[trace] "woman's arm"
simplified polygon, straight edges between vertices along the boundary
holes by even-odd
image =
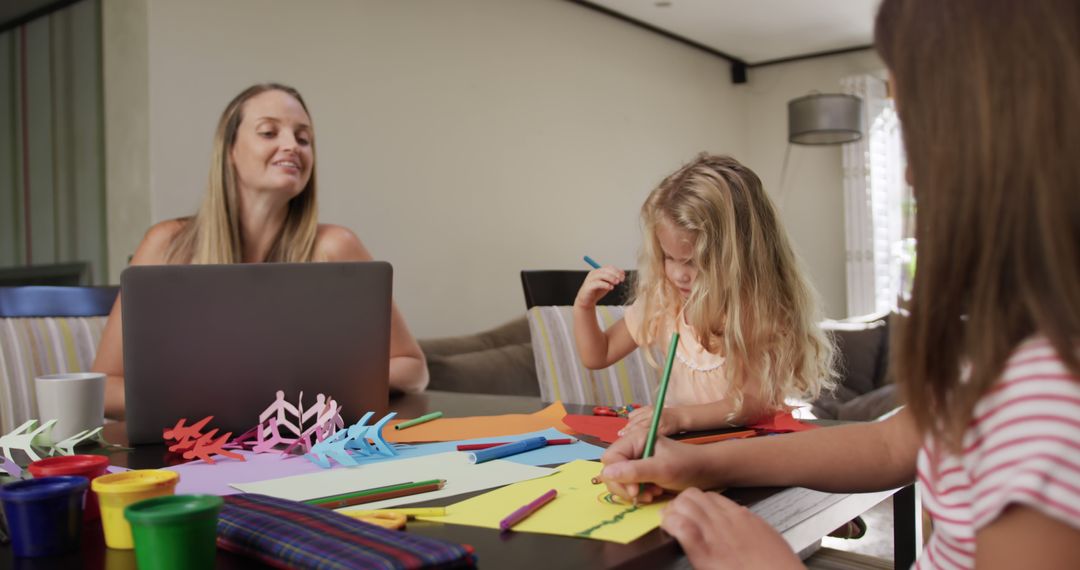
[[[921,441],[908,413],[903,410],[883,421],[816,429],[797,433],[697,445],[682,444],[666,438],[658,438],[656,452],[652,458],[640,460],[646,434],[640,430],[620,439],[607,450],[602,459],[605,464],[602,477],[612,491],[624,497],[635,497],[638,492],[638,483],[653,483],[661,488],[679,490],[693,486],[706,489],[735,486],[803,486],[829,492],[865,492],[895,488],[912,482],[915,477],[916,457]],[[649,487],[642,499],[649,500],[660,491]]]
[[[425,357],[419,345],[410,332],[396,305],[392,303],[391,314],[389,383],[391,388],[407,392],[420,392],[428,385],[429,375]],[[373,257],[356,235],[349,229],[339,226],[326,224],[319,227],[315,245],[316,259],[328,261],[371,261]]]
[[[118,295],[106,323],[91,370],[106,374],[105,405],[105,416],[113,419],[122,420],[125,414],[124,370],[123,363],[121,297]],[[166,251],[173,238],[186,222],[178,220],[169,220],[155,225],[148,230],[132,258],[130,265],[158,265],[166,263]]]

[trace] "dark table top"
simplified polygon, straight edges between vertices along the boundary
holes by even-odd
[[[676,542],[658,529],[627,545],[587,539],[528,533],[500,533],[492,529],[410,520],[406,532],[472,545],[482,568],[513,568],[517,570],[563,568],[669,568],[688,567]],[[729,489],[725,495],[759,513],[779,530],[796,550],[801,550],[844,522],[885,498],[889,494],[841,495],[821,493],[804,489],[759,489]],[[415,417],[437,409],[450,417],[536,412],[545,405],[534,397],[429,392],[392,397],[390,408],[402,417]],[[100,525],[88,525],[84,530],[81,551],[65,557],[30,559],[15,558],[9,546],[0,546],[0,569],[78,568],[136,569],[134,553],[105,548]],[[162,467],[174,461],[162,445],[148,445],[129,450],[108,453],[112,464],[137,469]],[[217,568],[235,569],[261,567],[257,562],[218,549]],[[106,440],[116,443],[126,442],[123,423],[106,425]],[[415,505],[420,506],[440,506],[457,502],[471,495],[463,495]],[[567,405],[570,413],[589,413],[588,407]]]

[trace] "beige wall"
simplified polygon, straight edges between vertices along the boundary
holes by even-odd
[[[880,71],[884,65],[873,50],[850,53],[769,66],[750,70],[748,83],[740,88],[746,121],[743,145],[745,162],[758,173],[780,210],[785,226],[823,301],[826,315],[833,318],[847,318],[845,265],[844,204],[841,151],[839,146],[822,147],[791,145],[786,178],[782,190],[780,184],[787,137],[787,101],[812,92],[840,92],[840,78],[850,75]]]
[[[725,61],[587,9],[557,0],[462,0],[447,2],[204,0],[191,1],[151,0],[148,9],[151,203],[154,221],[192,213],[204,186],[214,122],[230,97],[251,83],[273,79],[299,87],[312,110],[316,131],[322,220],[351,227],[377,256],[394,263],[396,299],[417,336],[452,335],[484,329],[520,314],[525,310],[518,273],[523,268],[585,268],[581,255],[632,267],[638,246],[637,209],[652,186],[699,150],[742,153],[740,100]]]
[[[583,268],[581,254],[631,268],[638,248],[637,209],[654,183],[700,150],[734,154],[758,171],[775,198],[786,139],[786,100],[812,90],[835,91],[841,76],[881,65],[867,52],[751,70],[749,85],[732,86],[725,61],[593,11],[560,0],[457,0],[453,2],[390,2],[337,0],[303,3],[274,0],[190,1],[130,0],[145,7],[147,88],[147,199],[150,222],[193,213],[204,187],[214,121],[230,97],[251,83],[274,80],[298,86],[310,105],[316,125],[322,220],[352,227],[376,255],[395,264],[395,295],[416,335],[424,337],[478,332],[522,313],[524,306],[517,272],[524,268]],[[842,193],[839,150],[796,147],[792,152],[782,214],[831,316],[840,316],[845,303]],[[138,215],[130,217],[126,235],[146,229]]]

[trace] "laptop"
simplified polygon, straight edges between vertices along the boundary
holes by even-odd
[[[314,404],[319,393],[337,400],[347,425],[371,410],[379,417],[387,412],[392,274],[392,267],[387,262],[350,262],[346,263],[270,263],[257,264],[132,266],[121,273],[122,314],[127,434],[131,445],[163,442],[163,430],[185,417],[189,425],[209,415],[214,416],[207,427],[236,436],[257,425],[260,413],[274,401],[278,390],[284,390],[286,400],[296,404],[302,390],[304,407]]]

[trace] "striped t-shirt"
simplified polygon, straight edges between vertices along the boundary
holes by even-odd
[[[956,457],[938,449],[929,437],[918,454],[918,477],[923,489],[924,506],[934,521],[933,533],[915,568],[974,568],[975,532],[993,522],[1010,504],[1023,505],[1080,530],[1080,377],[1070,373],[1049,343],[1043,339],[1033,339],[1021,344],[1010,358],[998,383],[976,405],[972,422],[964,435],[962,456]]]

